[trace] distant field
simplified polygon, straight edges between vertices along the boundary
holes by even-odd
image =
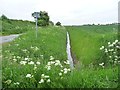
[[[100,49],[100,48],[102,45],[106,45],[108,41],[113,42],[116,38],[117,40],[117,25],[103,25],[97,26],[99,25],[95,25],[91,26],[72,26],[66,27],[68,31],[70,34],[71,43],[72,51],[74,58],[81,63],[85,65],[87,65],[91,63],[100,62],[100,59],[102,62],[102,55]]]

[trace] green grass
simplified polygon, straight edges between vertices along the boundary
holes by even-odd
[[[89,65],[88,64],[97,62],[97,61],[99,62],[101,58],[102,60],[102,55],[100,49],[99,49],[102,45],[106,45],[108,41],[112,41],[116,39],[117,37],[117,25],[103,25],[99,26],[95,25],[97,26],[81,26],[75,27],[77,26],[72,26],[66,27],[69,33],[70,33],[71,45],[72,49],[72,53],[76,60],[77,61],[81,61],[79,62],[85,65]]]
[[[69,88],[116,88],[118,84],[117,81],[118,83],[117,79],[118,81],[118,68],[101,69],[93,70],[95,69],[90,69],[86,68],[88,69],[78,70],[80,71],[76,70],[75,70],[73,74],[68,78],[68,82]]]
[[[3,22],[1,22],[2,28],[2,35],[16,34],[23,33],[24,33],[29,30],[35,29],[35,24],[33,22],[27,21],[18,20],[8,19],[2,19],[4,20],[0,20],[1,21]],[[0,29],[0,31],[1,31],[1,30]]]
[[[2,52],[3,56],[2,63],[2,84],[4,88],[116,88],[117,86],[118,79],[117,74],[118,76],[118,70],[117,66],[113,67],[114,68],[107,67],[103,68],[99,66],[95,67],[93,67],[91,63],[96,61],[100,62],[100,55],[102,55],[99,49],[102,45],[106,44],[107,41],[111,41],[115,39],[117,37],[115,36],[111,36],[117,32],[112,30],[115,27],[116,29],[116,26],[82,26],[83,27],[66,27],[66,29],[63,27],[47,27],[39,28],[38,33],[38,38],[36,38],[34,29],[29,30],[24,34],[19,37],[12,42],[5,44],[3,44],[3,48]],[[72,49],[73,54],[75,54],[77,59],[78,60],[84,64],[82,65],[89,65],[89,67],[85,68],[80,67],[69,71],[69,65],[68,65],[63,62],[67,60],[66,47],[66,30],[68,30],[70,34]],[[43,74],[48,75],[51,82],[47,82],[48,78],[44,78],[40,76]],[[33,77],[29,78],[26,77],[27,73],[33,75]],[[20,64],[21,60],[22,61],[28,62],[24,65]],[[45,82],[40,84],[39,81],[43,78]],[[35,63],[31,65],[27,64],[31,61]],[[50,59],[52,55],[55,59],[51,60]],[[52,61],[55,64],[48,64]],[[65,73],[65,69],[68,69],[67,73]],[[62,73],[61,77],[58,73]],[[37,62],[40,62],[40,65],[37,64]],[[18,82],[20,84],[15,84]],[[49,71],[49,67],[50,65],[50,69]],[[98,29],[100,30],[95,30]],[[59,62],[61,63],[56,63]]]
[[[16,82],[20,82],[22,84],[18,87],[45,87],[43,86],[39,86],[38,81],[40,80],[40,75],[43,73],[48,75],[52,75],[52,79],[53,78],[57,75],[55,74],[57,73],[58,76],[58,74],[57,70],[53,69],[56,71],[55,73],[48,72],[50,71],[45,71],[46,69],[44,68],[48,61],[49,63],[50,59],[50,56],[52,56],[56,59],[54,60],[59,60],[62,62],[66,60],[67,60],[66,49],[66,32],[65,28],[57,27],[48,27],[44,28],[39,28],[38,34],[38,38],[35,37],[35,31],[30,31],[16,39],[16,40],[10,43],[10,45],[4,45],[3,48],[3,60],[2,64],[3,76],[3,87],[17,87],[13,84]],[[25,61],[25,58],[29,58],[31,62],[32,61],[36,63],[38,60],[41,64],[41,65],[36,67],[38,68],[36,72],[36,74],[33,69],[34,67],[34,65],[25,65],[25,66],[20,64],[20,61]],[[28,81],[27,81],[25,77],[28,73],[30,73],[34,74],[35,77],[33,81],[30,81],[32,83],[29,83],[29,78]],[[11,80],[12,80],[12,83],[9,85],[8,81]],[[53,84],[57,81],[52,80],[54,81]],[[37,82],[38,85],[36,86],[35,86]],[[39,49],[34,49],[37,47]],[[32,86],[33,82],[35,84]],[[42,55],[44,56],[41,56]],[[21,58],[18,58],[19,57]],[[53,86],[54,88],[54,85]]]

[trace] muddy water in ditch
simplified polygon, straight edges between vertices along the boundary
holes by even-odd
[[[74,67],[73,63],[73,59],[71,55],[71,49],[70,42],[69,33],[67,31],[67,45],[66,49],[68,60],[69,60],[71,69],[75,68]]]

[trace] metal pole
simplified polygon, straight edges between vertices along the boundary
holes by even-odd
[[[37,37],[38,28],[37,25],[37,16],[36,18],[36,39]]]

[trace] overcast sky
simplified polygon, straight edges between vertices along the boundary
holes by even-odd
[[[36,11],[38,12],[41,11],[47,11],[50,17],[50,20],[54,22],[55,24],[58,20],[59,21],[64,25],[76,25],[89,24],[96,23],[94,24],[103,23],[113,23],[118,21],[118,1],[120,1],[120,0],[0,0],[0,15],[4,14],[9,18],[15,19],[32,20],[33,22],[34,18],[30,14]]]

